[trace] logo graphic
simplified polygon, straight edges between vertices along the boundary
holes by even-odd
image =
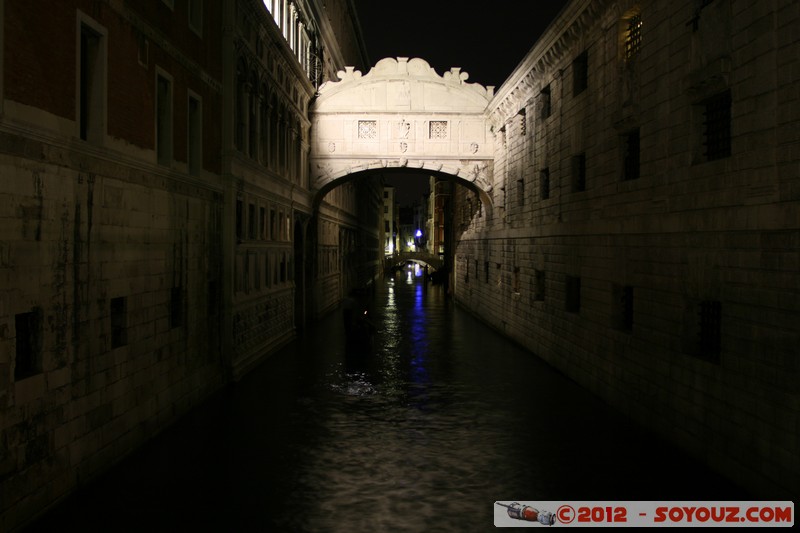
[[[522,505],[518,502],[513,502],[510,504],[506,504],[499,502],[494,502],[498,505],[506,508],[510,518],[533,522],[538,522],[544,525],[554,525],[556,518],[552,512],[546,511],[541,511],[528,505]]]

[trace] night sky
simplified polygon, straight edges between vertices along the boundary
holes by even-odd
[[[429,62],[439,75],[457,66],[469,74],[468,82],[499,88],[520,62],[552,20],[566,4],[568,0],[549,0],[499,1],[491,3],[482,3],[436,0],[395,2],[383,0],[354,0],[368,52],[372,64],[385,57],[419,57]]]
[[[409,0],[402,2],[379,0],[354,0],[371,65],[386,57],[424,58],[440,76],[452,67],[459,67],[470,75],[466,82],[499,88],[519,64],[548,25],[569,0],[548,0],[500,1],[489,4],[479,4],[449,0]],[[416,175],[404,175],[388,179],[389,184],[395,185],[400,205],[407,205],[418,200],[427,188],[427,177]]]

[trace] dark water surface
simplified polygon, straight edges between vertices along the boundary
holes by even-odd
[[[445,299],[439,287],[424,287],[417,278],[400,277],[379,282],[373,296],[365,297],[376,329],[373,352],[361,357],[359,348],[347,348],[338,312],[326,318],[235,385],[218,394],[95,483],[64,501],[31,529],[51,531],[164,531],[409,532],[492,531],[495,501],[745,500],[751,496],[636,426],[527,351],[506,340]]]

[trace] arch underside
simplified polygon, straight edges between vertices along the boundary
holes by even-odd
[[[400,172],[407,173],[413,172],[418,174],[438,177],[460,183],[477,193],[488,216],[492,214],[493,206],[491,197],[493,164],[491,160],[478,159],[468,160],[445,160],[441,159],[407,160],[370,158],[362,160],[350,160],[346,162],[331,160],[322,160],[312,164],[317,170],[321,170],[312,181],[312,190],[314,198],[314,207],[318,206],[324,196],[333,188],[358,177],[374,176]]]
[[[386,263],[396,265],[402,263],[413,262],[430,266],[435,270],[441,269],[444,265],[444,261],[440,258],[427,253],[415,252],[402,252],[386,257]]]

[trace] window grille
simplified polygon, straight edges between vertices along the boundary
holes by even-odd
[[[624,331],[632,331],[633,327],[633,301],[634,295],[632,286],[614,286],[617,301],[618,311],[618,328]]]
[[[447,139],[447,121],[429,121],[429,139]]]
[[[573,97],[584,91],[588,86],[588,53],[585,51],[577,57],[573,62],[572,66],[573,80]]]
[[[628,25],[625,40],[625,56],[628,61],[632,60],[640,52],[642,37],[642,26],[641,15],[638,14],[631,17],[628,21]]]
[[[358,121],[358,138],[363,139],[377,139],[377,121]]]
[[[183,323],[184,295],[183,289],[179,286],[177,287],[172,287],[170,295],[170,324],[171,328],[181,327]]]
[[[704,100],[704,141],[706,158],[710,161],[731,156],[731,94],[729,90]]]

